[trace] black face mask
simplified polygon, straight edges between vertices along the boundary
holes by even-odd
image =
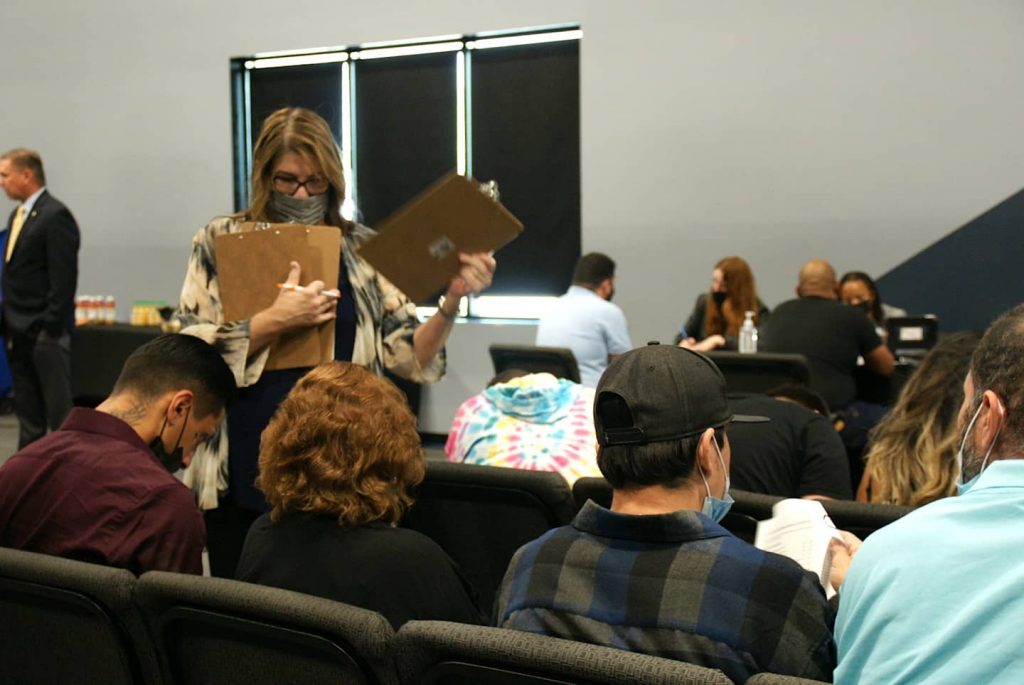
[[[191,407],[189,407],[188,412],[185,417],[185,421],[179,434],[175,448],[168,453],[162,439],[162,435],[167,423],[166,415],[160,432],[156,438],[151,442],[149,446],[154,455],[170,473],[174,473],[182,468],[183,450],[181,443],[184,431],[190,415]]]
[[[865,301],[857,304],[849,305],[861,311],[866,315],[870,316],[872,312],[871,303],[867,301]]]
[[[722,306],[727,298],[727,293],[720,291],[713,291],[712,294],[712,298],[716,305],[720,307]]]

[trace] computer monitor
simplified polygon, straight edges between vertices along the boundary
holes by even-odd
[[[897,359],[920,359],[934,346],[938,338],[938,329],[939,323],[936,317],[929,315],[914,317],[893,317],[886,320],[887,342],[889,348]]]

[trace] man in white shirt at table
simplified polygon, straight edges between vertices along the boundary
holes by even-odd
[[[619,307],[610,302],[614,294],[615,262],[603,254],[594,252],[582,256],[576,265],[571,286],[539,321],[535,344],[541,346],[571,348],[579,367],[582,385],[594,388],[612,358],[632,349],[625,315]]]

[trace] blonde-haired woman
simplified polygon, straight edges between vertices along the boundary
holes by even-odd
[[[959,447],[956,420],[963,398],[962,388],[972,355],[982,336],[977,332],[961,332],[945,336],[925,357],[904,386],[894,407],[873,430],[864,473],[856,496],[858,501],[918,506],[956,493],[955,483],[957,476],[956,453]]]
[[[252,206],[237,214],[215,218],[195,236],[176,318],[183,333],[195,335],[216,346],[232,369],[240,390],[238,401],[228,414],[227,428],[196,456],[184,479],[198,494],[201,509],[217,508],[219,495],[228,491],[228,502],[244,510],[242,527],[267,505],[254,486],[260,434],[280,402],[306,369],[265,371],[270,344],[284,333],[335,321],[335,359],[351,361],[381,375],[386,370],[420,383],[437,381],[445,372],[444,346],[462,298],[490,286],[496,264],[488,254],[460,255],[463,269],[448,285],[443,307],[421,326],[416,319],[415,305],[360,257],[356,250],[374,231],[344,219],[339,211],[346,192],[340,153],[327,123],[313,111],[286,107],[271,114],[264,123],[253,151]],[[247,321],[225,321],[221,303],[214,242],[217,236],[237,232],[245,221],[334,225],[342,231],[339,283],[310,282],[304,290],[281,289],[276,299]],[[215,574],[231,574],[234,559],[219,560],[215,530],[211,532],[211,557]],[[288,283],[301,283],[301,265],[293,263]],[[341,298],[325,297],[319,291],[338,288]]]
[[[383,613],[396,629],[410,619],[480,623],[483,617],[472,599],[474,593],[445,552],[421,532],[394,527],[413,500],[409,490],[423,480],[425,468],[416,422],[401,392],[394,385],[351,363],[335,362],[314,368],[294,386],[263,433],[257,483],[273,509],[255,521],[248,534],[236,576],[241,580],[312,594]]]

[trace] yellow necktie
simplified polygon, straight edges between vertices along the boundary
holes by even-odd
[[[25,215],[25,208],[21,204],[17,209],[12,223],[8,239],[6,250],[5,262],[9,261],[12,253],[14,245],[18,238],[24,223]]]

